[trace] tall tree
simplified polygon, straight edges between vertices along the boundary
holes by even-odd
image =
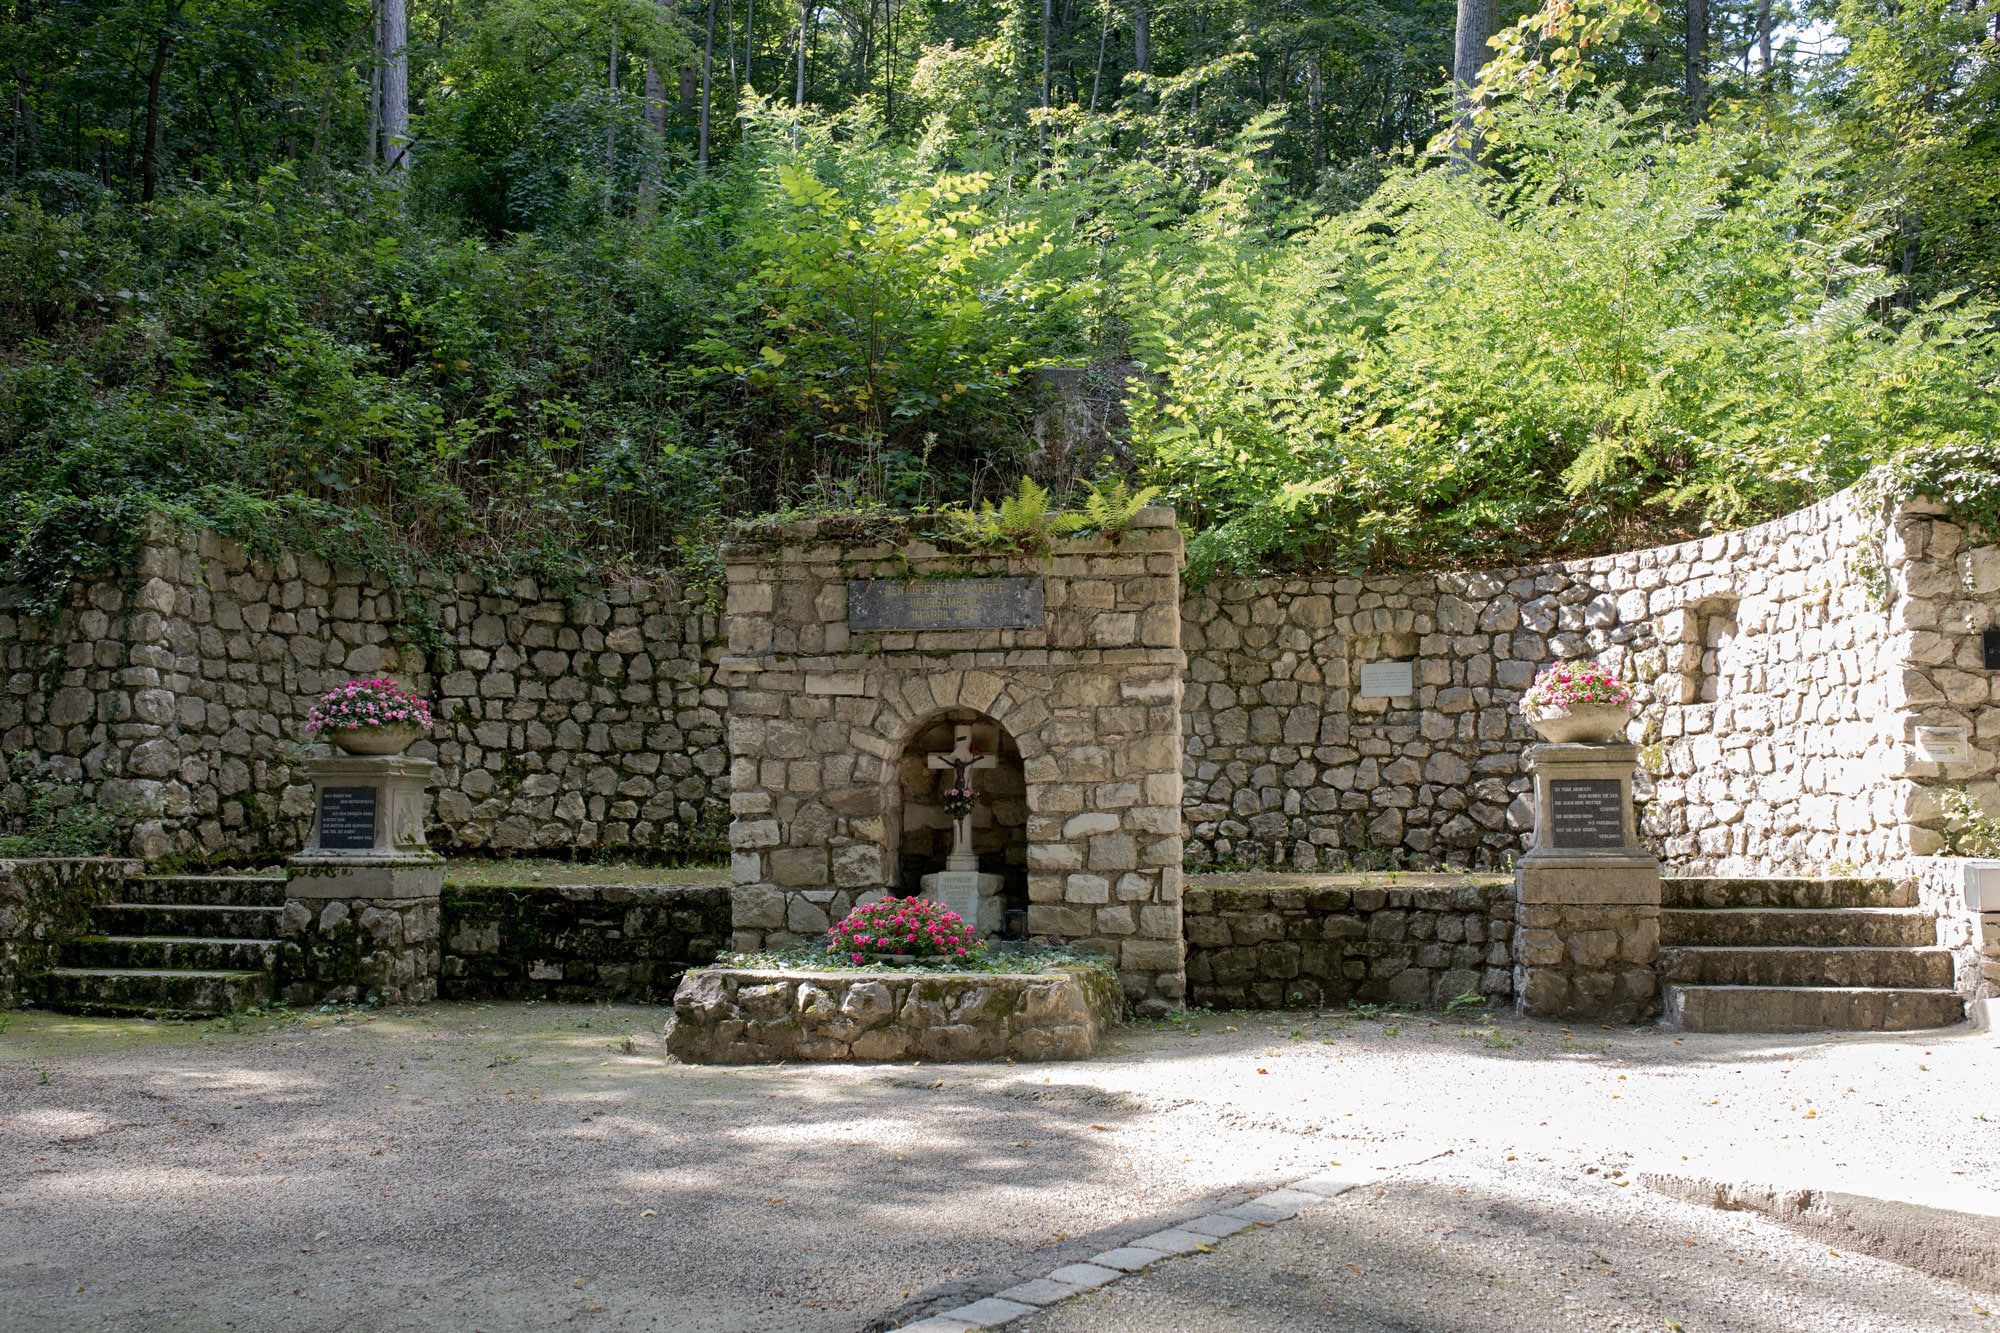
[[[1688,117],[1691,123],[1700,121],[1704,115],[1708,89],[1708,41],[1709,17],[1707,0],[1685,0],[1685,96]]]
[[[409,122],[408,24],[405,0],[381,0],[379,13],[381,62],[381,153],[385,169],[400,176],[408,172],[411,164],[411,142]]]
[[[701,97],[698,127],[698,169],[706,171],[709,160],[709,139],[712,96],[713,56],[716,10],[716,0],[708,0],[704,41]]]
[[[1454,154],[1467,161],[1477,156],[1479,149],[1474,117],[1477,111],[1473,91],[1479,81],[1480,71],[1490,57],[1489,42],[1494,34],[1497,18],[1497,0],[1457,0],[1454,48],[1452,109]]]
[[[148,78],[141,174],[141,202],[149,203],[156,199],[159,147],[164,113],[162,94],[163,80],[174,35],[174,27],[179,17],[179,6],[175,5],[156,31],[152,64]]]

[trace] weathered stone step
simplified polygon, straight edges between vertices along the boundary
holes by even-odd
[[[1696,986],[1889,988],[1951,988],[1955,977],[1951,953],[1943,948],[1801,947],[1707,947],[1663,946],[1658,954],[1661,983]]]
[[[175,1016],[221,1014],[271,1002],[275,994],[271,973],[255,971],[177,969],[167,970],[63,967],[50,970],[36,979],[42,1003],[52,1008],[93,1012]]]
[[[138,876],[126,881],[124,900],[134,904],[280,907],[284,904],[286,879],[281,876],[162,876]]]
[[[1696,1032],[1777,1033],[1819,1031],[1901,1031],[1951,1026],[1965,1020],[1964,999],[1954,991],[1937,989],[1669,985],[1664,992],[1666,1025]]]
[[[277,937],[282,906],[230,906],[117,902],[92,908],[92,922],[106,935],[252,939],[267,940]]]
[[[196,971],[269,970],[275,966],[277,949],[276,940],[154,936],[86,936],[73,941],[64,951],[63,964],[81,968],[192,970]]]
[[[1661,886],[1663,908],[1909,908],[1918,905],[1915,881],[1856,877],[1818,878],[1794,877],[1662,877]]]
[[[1673,909],[1661,911],[1661,940],[1663,945],[1734,947],[1924,947],[1936,944],[1936,926],[1930,913],[1892,908],[1800,909],[1737,908],[1733,909]]]

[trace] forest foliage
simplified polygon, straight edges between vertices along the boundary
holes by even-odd
[[[1191,532],[1197,570],[1513,562],[1740,526],[1831,492],[1880,464],[1949,457],[1956,486],[1988,469],[2000,433],[1995,298],[2000,296],[2000,0],[1849,0],[1776,11],[1776,50],[1759,49],[1772,5],[1711,4],[1709,97],[1697,116],[1680,99],[1676,15],[1625,5],[1586,47],[1531,22],[1513,57],[1575,72],[1493,100],[1476,162],[1438,150],[1453,13],[1437,0],[1289,4],[875,0],[652,5],[635,0],[417,0],[410,12],[411,170],[382,171],[373,9],[357,0],[24,0],[0,43],[17,78],[0,221],[0,553],[45,604],[73,575],[115,566],[153,512],[409,577],[428,567],[537,574],[559,590],[592,569],[702,565],[725,519],[809,507],[964,510],[963,533],[1027,475],[1078,507],[1117,484],[1162,486]],[[700,70],[712,12],[710,156],[699,161]]]

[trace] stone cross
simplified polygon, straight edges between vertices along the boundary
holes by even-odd
[[[932,753],[928,758],[928,767],[935,770],[953,770],[952,785],[961,790],[971,791],[971,770],[997,767],[997,756],[981,754],[971,746],[972,727],[966,723],[954,726],[954,748],[949,751]],[[970,813],[954,821],[954,847],[947,861],[947,870],[977,870],[977,858],[972,846]]]

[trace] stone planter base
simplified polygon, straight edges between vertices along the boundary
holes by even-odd
[[[680,982],[667,1032],[669,1050],[686,1063],[749,1064],[784,1061],[901,1061],[1057,1060],[1089,1058],[1102,1034],[1122,1017],[1123,998],[1116,978],[1091,968],[1060,968],[1033,974],[877,973],[710,968],[691,971]]]

